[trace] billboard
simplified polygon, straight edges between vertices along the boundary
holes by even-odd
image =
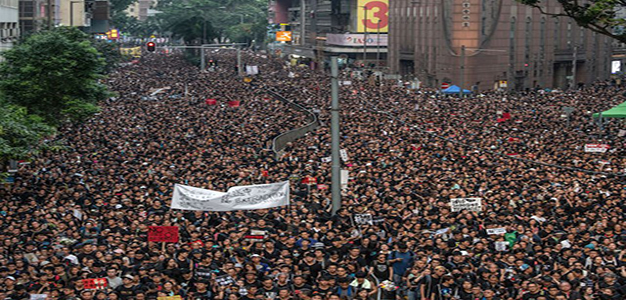
[[[287,42],[292,41],[292,32],[290,31],[279,31],[277,32],[276,33],[276,41]]]
[[[365,46],[365,34],[327,34],[326,44],[330,45],[349,46]],[[381,46],[386,47],[388,44],[388,34],[367,34],[367,45],[372,47],[377,46]]]
[[[377,32],[386,33],[388,32],[389,18],[389,0],[358,0],[357,11],[357,32]]]

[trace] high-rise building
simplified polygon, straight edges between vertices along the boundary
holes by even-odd
[[[55,10],[56,0],[19,0],[19,25],[21,34],[40,30],[46,28],[55,26]]]
[[[19,37],[20,33],[18,19],[19,21],[19,13],[18,8],[19,4],[18,0],[0,0],[0,52],[11,48],[13,44]]]
[[[530,89],[538,87],[556,87],[563,88],[582,83],[586,84],[607,78],[610,74],[611,44],[610,38],[581,28],[571,19],[562,17],[556,18],[541,14],[538,10],[518,3],[513,0],[396,0],[390,2],[389,62],[391,71],[406,75],[415,76],[426,86],[439,87],[443,83],[461,84],[464,88],[489,89],[496,87],[518,90]],[[552,13],[560,13],[562,8],[556,1],[548,1],[545,10]]]
[[[110,4],[108,0],[19,0],[19,26],[22,34],[30,32],[62,25],[79,27],[84,31],[88,33],[104,33],[109,30],[110,24]]]

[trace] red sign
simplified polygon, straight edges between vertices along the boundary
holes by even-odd
[[[232,101],[228,101],[228,106],[231,107],[239,107],[240,105],[240,101],[230,100]]]
[[[82,280],[84,288],[85,289],[98,289],[96,290],[106,289],[107,287],[108,282],[106,278],[91,278],[89,279],[84,279]]]
[[[318,184],[317,187],[318,190],[325,190],[329,189],[329,186],[325,184]]]
[[[441,89],[444,90],[450,87],[450,84],[448,83],[442,83],[441,85]]]
[[[170,242],[175,243],[179,241],[179,231],[177,226],[149,226],[148,235],[148,241],[153,242]]]
[[[217,103],[216,99],[211,99],[209,98],[205,100],[205,103],[208,105],[216,105]]]
[[[507,112],[508,113],[503,113],[502,118],[507,119],[507,120],[511,118],[511,114]]]
[[[302,184],[312,185],[317,183],[317,179],[314,177],[306,176],[308,177],[303,178],[301,181]]]
[[[515,143],[520,141],[520,138],[509,137],[508,140],[508,142],[511,142]]]

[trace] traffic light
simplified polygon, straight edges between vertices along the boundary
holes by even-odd
[[[147,46],[147,50],[150,52],[155,52],[156,48],[156,44],[153,42],[149,42],[145,45]]]

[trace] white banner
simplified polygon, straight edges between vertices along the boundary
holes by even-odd
[[[609,145],[603,144],[585,144],[584,147],[584,151],[586,152],[599,153],[603,153],[607,151],[610,147]]]
[[[482,198],[452,198],[450,204],[452,212],[457,212],[462,210],[466,210],[478,212],[482,211]]]
[[[182,185],[176,184],[173,195],[171,209],[210,211],[254,210],[289,205],[289,181],[285,181],[279,183],[255,185],[231,187],[226,193]]]
[[[493,229],[488,229],[486,230],[487,234],[492,235],[504,234],[506,233],[506,229],[504,228],[491,228]]]

